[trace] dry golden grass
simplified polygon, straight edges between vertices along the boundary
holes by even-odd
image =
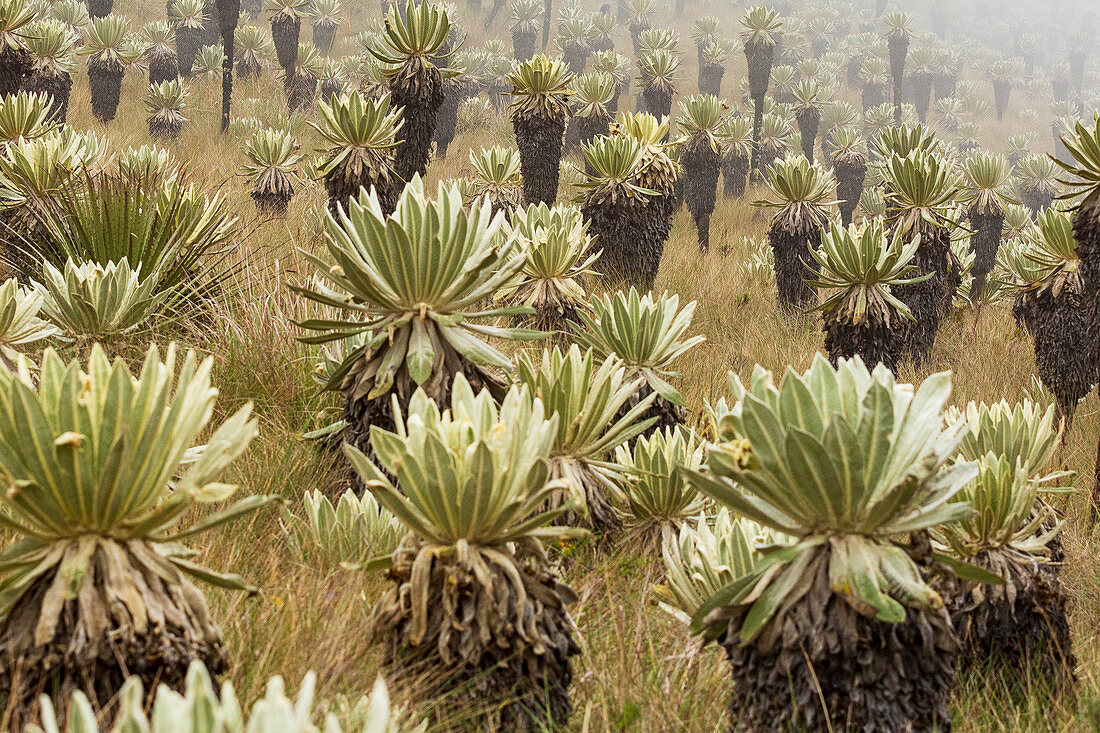
[[[217,134],[218,81],[194,81],[190,121],[172,149],[199,186],[224,191],[243,221],[237,255],[243,264],[220,318],[194,345],[215,356],[222,410],[228,411],[248,399],[255,401],[263,432],[231,472],[247,492],[279,494],[286,505],[208,535],[203,560],[213,567],[234,569],[262,589],[253,598],[211,589],[208,594],[234,664],[230,674],[243,700],[257,699],[268,677],[281,673],[293,690],[308,669],[318,672],[320,700],[366,692],[379,670],[379,655],[366,636],[371,606],[385,582],[361,572],[308,565],[295,545],[292,531],[304,492],[317,487],[340,492],[344,470],[297,437],[317,424],[313,415],[332,399],[314,395],[312,350],[298,343],[290,321],[304,316],[304,304],[285,287],[310,277],[297,248],[319,250],[318,217],[325,193],[316,182],[305,181],[285,220],[263,220],[256,215],[239,175],[241,138]],[[727,662],[716,648],[701,649],[684,627],[657,608],[649,589],[660,575],[660,563],[627,545],[599,553],[583,546],[564,576],[582,598],[573,611],[583,641],[573,690],[575,707],[572,730],[724,730],[729,689]],[[737,267],[747,257],[741,238],[763,236],[767,222],[747,203],[721,199],[711,225],[715,253],[699,255],[687,212],[678,213],[656,287],[699,302],[694,327],[708,339],[681,362],[684,390],[695,412],[724,393],[728,370],[747,376],[756,362],[774,370],[806,367],[823,342],[817,318],[781,318],[769,283],[750,281]],[[1063,501],[1068,518],[1066,579],[1082,687],[1077,701],[1051,702],[1039,683],[1022,676],[1020,690],[995,690],[980,674],[961,681],[955,706],[958,731],[1079,730],[1100,724],[1100,653],[1095,630],[1100,627],[1100,545],[1087,508],[1100,418],[1095,395],[1082,404],[1064,451],[1064,465],[1079,472],[1079,494]],[[954,373],[956,401],[1020,399],[1035,373],[1031,345],[1003,306],[984,313],[958,312],[944,324],[931,364],[921,373],[904,372],[911,381],[946,368]],[[149,142],[140,100],[145,81],[133,70],[126,80],[119,118],[106,132],[115,148]],[[493,127],[461,133],[446,160],[433,162],[428,177],[435,180],[463,174],[469,148],[509,141],[511,129],[503,119]],[[236,113],[275,123],[284,112],[281,88],[269,75],[258,82],[238,84]],[[79,129],[103,129],[91,120],[86,74],[78,71],[69,120]],[[1027,129],[1013,111],[1005,122],[986,125],[989,147],[1000,147],[1005,136]],[[133,17],[158,17],[163,5],[124,0],[117,9]],[[694,88],[695,53],[685,53],[684,89]],[[314,144],[304,118],[291,123],[306,150]],[[743,75],[743,60],[737,58],[725,77],[727,90]],[[1037,129],[1037,147],[1048,146],[1044,120]],[[690,47],[688,21],[679,27],[683,47]],[[1017,92],[1013,110],[1030,104]],[[725,13],[723,23],[732,29],[733,17]],[[484,34],[473,27],[471,44]]]

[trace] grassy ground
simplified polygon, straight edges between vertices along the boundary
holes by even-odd
[[[381,578],[315,563],[292,541],[304,491],[316,488],[339,493],[344,472],[296,436],[316,426],[315,413],[329,403],[313,394],[311,350],[297,342],[291,321],[305,316],[304,304],[285,285],[304,282],[311,275],[298,250],[321,250],[317,215],[325,194],[317,183],[305,181],[285,220],[262,220],[254,213],[244,181],[237,176],[242,139],[217,135],[217,79],[195,81],[190,123],[172,149],[199,186],[223,191],[241,217],[241,237],[235,255],[241,266],[221,319],[193,345],[215,357],[221,409],[227,413],[249,398],[256,403],[262,434],[231,472],[247,492],[279,494],[286,505],[207,535],[202,561],[212,567],[238,571],[261,589],[255,597],[209,590],[213,614],[221,622],[233,667],[230,675],[242,699],[255,700],[268,677],[281,673],[293,690],[308,669],[319,673],[319,698],[362,694],[378,672],[378,654],[365,637],[371,606],[385,586]],[[581,598],[572,610],[583,641],[573,689],[573,730],[723,730],[729,686],[727,664],[716,648],[700,649],[684,627],[656,607],[650,588],[660,577],[659,561],[626,543],[600,554],[582,547],[564,576]],[[712,222],[713,254],[699,255],[687,211],[678,213],[656,286],[699,302],[694,325],[708,340],[682,360],[683,388],[694,411],[723,394],[728,370],[747,376],[756,362],[774,370],[806,367],[823,342],[816,318],[783,319],[778,313],[771,283],[751,280],[738,267],[748,256],[742,238],[763,236],[766,222],[746,200],[720,200]],[[1100,725],[1100,644],[1100,547],[1088,509],[1096,435],[1100,432],[1097,398],[1092,395],[1081,407],[1062,456],[1066,466],[1080,472],[1079,493],[1061,506],[1068,518],[1065,577],[1082,684],[1076,701],[1050,701],[1041,682],[1023,673],[1003,684],[978,674],[961,681],[954,706],[958,731],[1077,730]],[[954,373],[956,401],[1021,399],[1031,384],[1034,364],[1030,341],[1017,330],[1006,306],[979,313],[960,311],[945,322],[930,365],[920,374],[902,370],[909,380],[948,368]],[[119,117],[105,132],[115,148],[148,142],[140,99],[145,82],[133,71],[126,80]],[[433,162],[428,175],[435,180],[463,174],[469,148],[509,140],[510,130],[502,119],[488,128],[461,131],[447,160]],[[281,88],[269,77],[237,86],[238,113],[274,122],[281,112]],[[1040,149],[1048,138],[1046,117],[1029,126],[1015,113],[1018,106],[1046,105],[1019,98],[1002,126],[990,120],[986,132],[989,147],[1000,149],[1006,136],[1033,127]],[[69,118],[77,128],[104,130],[92,122],[86,76],[79,72]],[[291,122],[306,150],[314,139],[302,119]],[[139,10],[132,0],[118,5],[137,18],[163,7]],[[726,89],[744,74],[740,60],[726,73]],[[686,53],[684,79],[694,80],[695,53]],[[680,29],[683,46],[689,44],[687,24]]]

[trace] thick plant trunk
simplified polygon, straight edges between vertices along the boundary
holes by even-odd
[[[562,50],[562,58],[571,73],[575,75],[579,75],[583,73],[586,65],[589,53],[587,48],[574,44],[569,44]]]
[[[1045,187],[1025,186],[1020,190],[1021,201],[1032,213],[1033,217],[1039,213],[1048,209],[1053,205],[1053,191],[1049,188]]]
[[[32,60],[30,54],[23,48],[14,49],[5,44],[0,53],[0,97],[15,95],[23,89],[32,68]]]
[[[752,153],[750,161],[750,176],[759,172],[760,133],[763,117],[763,107],[776,50],[775,44],[754,41],[745,44],[744,51],[746,57],[750,94],[754,104],[754,120],[752,138]]]
[[[709,94],[721,98],[721,86],[725,71],[725,69],[721,64],[704,62],[700,67],[698,78],[698,86],[701,94]]]
[[[205,0],[203,9],[204,19],[202,34],[202,43],[204,46],[217,45],[221,39],[219,28],[219,13],[217,0]]]
[[[103,17],[111,13],[114,5],[114,0],[86,0],[86,4],[88,9],[89,15],[92,19]]]
[[[685,202],[696,224],[698,245],[701,252],[709,252],[710,240],[709,236],[710,218],[715,206],[717,186],[721,165],[720,153],[712,149],[705,136],[697,136],[684,145],[680,161],[684,168],[684,186]]]
[[[111,64],[103,65],[96,63],[89,65],[88,70],[93,114],[102,124],[107,124],[114,120],[118,109],[124,72],[121,65]]]
[[[931,354],[944,310],[944,302],[947,295],[947,281],[949,264],[950,240],[948,232],[938,225],[924,228],[913,263],[921,275],[931,274],[931,278],[923,282],[898,287],[893,291],[897,298],[907,305],[915,318],[915,322],[908,323],[902,331],[905,347],[904,351],[918,366],[924,363]]]
[[[820,111],[814,106],[802,106],[796,109],[795,116],[800,132],[803,154],[812,165],[814,161],[814,151],[820,125]]]
[[[834,157],[833,165],[837,186],[838,207],[841,214],[843,226],[848,227],[852,222],[854,212],[858,205],[862,194],[867,172],[866,162],[857,158],[852,158],[846,156],[839,158]]]
[[[620,197],[613,202],[605,200],[597,205],[587,204],[582,205],[582,214],[589,223],[589,231],[595,238],[592,249],[603,251],[600,260],[600,271],[612,286],[636,284],[644,291],[650,289],[658,271],[668,233],[668,223],[662,224],[660,217],[668,210],[668,222],[671,218],[671,206],[666,203],[662,209],[661,196],[651,200]]]
[[[233,77],[235,66],[235,33],[240,14],[240,0],[217,0],[218,25],[224,52],[222,75],[222,94],[221,129],[223,133],[227,131],[230,123],[233,85]]]
[[[1075,668],[1076,663],[1066,611],[1067,600],[1056,566],[1006,557],[1003,551],[987,551],[969,561],[998,575],[1007,574],[1007,585],[992,586],[953,579],[943,593],[960,646],[959,671],[977,668],[1012,677],[1025,669],[1037,668],[1044,681],[1052,684],[1056,692],[1072,688],[1076,682]]]
[[[462,102],[466,97],[465,83],[456,79],[451,79],[444,82],[444,89],[445,97],[438,114],[435,133],[436,151],[436,157],[441,160],[445,158],[456,133],[458,110]]]
[[[512,31],[513,48],[515,59],[520,62],[530,60],[534,55],[537,43],[537,34],[534,32],[520,32]]]
[[[985,286],[986,279],[994,265],[1001,241],[1004,219],[1004,211],[982,211],[972,208],[968,213],[969,220],[973,233],[970,239],[970,250],[976,255],[972,269],[973,281],[971,287],[971,301],[977,302]]]
[[[815,279],[820,267],[810,253],[810,248],[819,248],[821,241],[821,228],[808,226],[801,230],[790,231],[773,225],[768,232],[769,243],[772,248],[774,256],[778,303],[785,312],[799,312],[816,304],[816,289],[807,282]]]
[[[178,138],[182,130],[183,124],[182,120],[174,119],[165,119],[156,115],[152,115],[147,121],[148,130],[151,137],[155,140],[159,141],[174,140]]]
[[[903,90],[905,63],[909,42],[907,38],[889,38],[888,43],[890,60],[891,74],[893,85],[894,119],[895,125],[901,125],[901,107],[903,95]]]
[[[262,214],[282,217],[286,215],[290,201],[293,197],[293,189],[288,195],[280,192],[253,190],[250,195],[258,210]]]
[[[642,95],[645,101],[646,110],[658,118],[665,117],[670,117],[673,92],[669,89],[657,88],[653,86],[648,86],[643,88]]]
[[[1011,87],[1007,82],[995,81],[993,85],[995,101],[995,105],[998,121],[1002,121],[1008,106],[1011,91]]]
[[[173,80],[180,76],[180,71],[177,59],[176,54],[172,53],[161,53],[150,57],[148,65],[148,78],[151,85]]]
[[[914,105],[917,112],[919,121],[923,124],[926,122],[931,100],[933,75],[926,73],[915,73],[912,79],[912,85],[914,100]]]
[[[26,79],[25,91],[34,94],[46,93],[51,97],[49,116],[49,120],[56,124],[65,124],[67,117],[67,113],[73,81],[70,74],[64,72],[57,74],[44,74],[36,72]]]
[[[300,18],[288,18],[284,16],[279,16],[271,21],[272,37],[276,50],[278,62],[285,71],[289,72],[296,63],[299,41],[301,22]]]
[[[431,152],[439,111],[445,99],[442,77],[437,67],[427,68],[416,65],[408,65],[391,80],[392,107],[404,107],[402,115],[404,122],[399,137],[404,139],[395,149],[394,170],[399,178],[407,182],[416,174],[425,175]]]
[[[18,722],[13,728],[19,731],[36,708],[40,693],[58,700],[80,689],[97,708],[112,704],[127,676],[138,676],[150,698],[159,683],[182,693],[189,662],[200,660],[215,678],[229,668],[218,628],[213,623],[201,592],[184,576],[177,583],[168,583],[133,552],[133,542],[122,545],[103,538],[95,548],[78,598],[67,599],[61,608],[48,609],[42,604],[58,570],[49,571],[24,590],[7,617],[0,622],[0,691]],[[118,594],[120,588],[134,587],[130,578],[141,578],[145,585],[142,601],[150,607],[159,609],[160,623],[151,621],[141,629]],[[52,615],[57,623],[46,640],[36,639],[35,630],[43,614]],[[143,553],[156,554],[156,550],[146,545]],[[103,547],[113,545],[110,557]]]
[[[880,362],[896,373],[901,354],[899,340],[896,334],[891,332],[890,326],[875,319],[855,324],[829,313],[823,316],[823,328],[825,335],[825,346],[831,363],[836,366],[841,359],[846,359],[859,355],[870,370]]]
[[[1064,289],[1056,299],[1050,292],[1022,292],[1015,300],[1013,313],[1017,320],[1033,337],[1037,374],[1045,387],[1055,396],[1060,417],[1065,417],[1069,429],[1078,404],[1091,390],[1096,379],[1098,364],[1094,354],[1095,350],[1087,340],[1092,318],[1087,300],[1082,294]]]
[[[312,30],[313,43],[321,53],[327,56],[333,48],[335,35],[338,26],[334,23],[320,23],[313,25]]]
[[[810,570],[812,586],[785,614],[780,639],[741,644],[739,634],[748,612],[747,607],[720,610],[729,615],[728,628],[719,639],[732,667],[731,732],[784,733],[791,731],[863,731],[869,733],[895,733],[899,731],[950,731],[952,720],[947,706],[955,680],[956,643],[947,613],[909,610],[905,622],[891,625],[862,615],[829,588],[827,561],[816,560]]]
[[[201,29],[182,26],[176,26],[175,35],[178,68],[181,75],[188,78],[192,75],[194,62],[201,45]]]
[[[871,108],[879,106],[885,102],[885,87],[879,84],[868,83],[863,86],[861,94],[861,104],[864,112],[867,112]]]
[[[395,685],[423,683],[425,673],[431,674],[430,689],[416,688],[419,693],[441,698],[447,707],[475,710],[477,730],[510,731],[555,730],[565,726],[572,712],[569,688],[572,678],[571,658],[581,652],[565,604],[576,599],[572,591],[557,581],[540,549],[525,556],[508,547],[493,548],[500,559],[512,563],[513,574],[492,563],[481,573],[456,558],[434,558],[426,569],[427,577],[417,580],[428,584],[426,638],[413,625],[413,605],[418,600],[410,590],[421,541],[410,534],[398,548],[388,575],[395,585],[378,602],[371,618],[371,636],[383,645],[383,664]],[[483,572],[492,576],[487,589]],[[518,581],[523,587],[522,596],[515,588]]]
[[[609,134],[609,126],[612,118],[607,115],[603,115],[594,114],[586,117],[580,117],[574,118],[577,127],[578,137],[578,143],[583,146],[591,142],[595,137]]]
[[[556,200],[558,191],[561,156],[564,140],[565,120],[534,116],[525,118],[513,117],[513,125],[520,154],[524,196],[524,203],[528,205],[542,203],[552,206]]]
[[[750,157],[736,150],[724,155],[722,162],[723,191],[726,197],[743,197],[745,194],[750,165]]]
[[[318,85],[317,79],[307,72],[301,71],[296,71],[284,79],[284,86],[289,112],[312,109]]]

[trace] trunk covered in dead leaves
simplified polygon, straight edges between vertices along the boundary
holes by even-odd
[[[394,585],[377,604],[372,619],[372,633],[384,646],[384,660],[390,681],[399,686],[432,675],[416,693],[446,699],[447,708],[471,708],[477,711],[479,730],[534,732],[557,728],[567,723],[572,711],[569,689],[572,678],[571,658],[581,651],[565,604],[576,600],[571,590],[557,581],[541,548],[529,540],[515,546],[469,547],[464,556],[434,554],[433,548],[411,534],[401,542],[388,575]],[[423,606],[418,609],[414,583],[424,583],[428,592]]]
[[[138,539],[124,543],[99,538],[76,597],[67,600],[51,614],[44,602],[58,570],[48,572],[31,584],[0,623],[0,695],[7,700],[16,723],[35,711],[40,694],[66,700],[75,690],[81,690],[97,708],[111,704],[128,676],[137,675],[150,695],[160,683],[181,692],[190,662],[202,661],[214,677],[226,671],[227,664],[220,633],[210,617],[202,594],[149,544]],[[66,550],[66,558],[77,552],[75,539]],[[166,582],[165,575],[176,577],[174,582]]]
[[[947,613],[909,610],[905,622],[891,625],[862,615],[829,588],[828,554],[822,551],[805,572],[811,582],[806,593],[779,618],[772,619],[757,639],[743,646],[738,635],[751,606],[719,608],[707,618],[729,623],[719,640],[732,666],[731,730],[758,733],[829,730],[892,733],[899,731],[950,731],[952,721],[947,706],[954,683],[957,646]]]
[[[1074,670],[1076,664],[1066,612],[1066,597],[1055,565],[1010,557],[1004,550],[990,550],[968,561],[1007,579],[1006,585],[993,586],[952,579],[943,592],[960,647],[960,672],[974,666],[995,672],[1002,671],[1017,676],[1022,670],[1035,669],[1057,689],[1077,682]]]

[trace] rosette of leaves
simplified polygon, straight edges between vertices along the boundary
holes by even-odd
[[[783,730],[792,724],[817,729],[851,727],[888,730],[943,727],[951,723],[947,705],[954,682],[957,644],[942,598],[928,583],[924,568],[945,556],[933,552],[928,530],[967,518],[974,512],[965,502],[950,502],[977,473],[973,462],[951,462],[965,427],[957,424],[944,428],[944,411],[951,389],[949,373],[934,374],[917,388],[898,383],[883,365],[870,372],[858,358],[841,361],[835,369],[820,354],[804,374],[789,369],[777,385],[771,373],[757,365],[748,386],[731,374],[732,404],[716,416],[717,433],[704,469],[686,471],[689,482],[720,505],[787,536],[775,542],[753,568],[711,596],[692,616],[692,630],[723,645],[735,676],[730,710],[739,722],[766,730]],[[983,579],[996,579],[965,564],[953,563],[960,573]]]
[[[1043,155],[1031,155],[1021,158],[1015,168],[1017,191],[1021,202],[1035,215],[1051,207],[1058,192],[1055,164],[1050,157]]]
[[[513,100],[509,107],[520,154],[524,191],[524,202],[528,204],[546,203],[551,206],[557,198],[563,137],[570,114],[571,88],[574,77],[561,60],[538,54],[528,61],[517,64],[507,78],[512,85]]]
[[[13,273],[22,278],[33,276],[39,269],[37,253],[30,251],[32,243],[44,237],[42,220],[47,211],[58,206],[61,198],[80,188],[88,174],[94,172],[105,161],[107,154],[106,141],[98,139],[93,133],[75,133],[68,127],[59,132],[34,139],[10,144],[0,157],[0,236],[6,244],[6,251],[0,257]]]
[[[36,21],[28,26],[23,42],[32,58],[29,77],[25,81],[23,87],[27,92],[50,95],[50,120],[57,124],[65,124],[72,83],[72,73],[76,66],[76,54],[78,38],[60,21],[48,19]]]
[[[574,330],[576,343],[591,350],[599,360],[612,356],[620,359],[629,379],[642,378],[642,382],[626,404],[631,408],[655,395],[651,408],[645,415],[655,419],[654,428],[675,427],[684,423],[686,418],[686,402],[683,395],[669,382],[682,376],[673,369],[673,362],[706,339],[701,335],[686,337],[697,304],[693,301],[680,308],[678,296],[665,293],[656,297],[649,293],[642,295],[632,286],[628,292],[617,291],[593,298],[590,312],[578,312],[579,322]]]
[[[720,139],[726,114],[723,102],[711,95],[699,95],[680,102],[677,123],[681,135],[677,142],[680,151],[679,161],[684,171],[684,200],[696,224],[698,244],[701,252],[709,252],[710,240],[710,219],[715,207],[718,179],[721,168],[721,148]]]
[[[0,150],[6,149],[11,143],[37,139],[57,132],[59,128],[56,122],[52,119],[50,98],[44,93],[30,93],[26,91],[0,99]]]
[[[172,80],[150,85],[143,101],[150,116],[146,119],[150,136],[157,140],[170,140],[178,138],[187,119],[183,114],[189,91],[182,79],[177,78]]]
[[[192,68],[192,78],[196,77],[211,82],[220,77],[225,59],[225,53],[219,45],[211,44],[199,49]]]
[[[1037,373],[1044,385],[1056,398],[1059,419],[1065,419],[1067,431],[1071,424],[1078,404],[1092,389],[1100,362],[1088,341],[1091,327],[1090,296],[1082,270],[1079,243],[1075,241],[1072,214],[1053,208],[1039,214],[1036,228],[1025,235],[1018,245],[1005,253],[1004,267],[1013,277],[1006,285],[1015,293],[1013,312],[1017,320],[1033,338]]]
[[[267,681],[264,695],[248,712],[243,708],[231,682],[227,679],[216,692],[209,670],[197,659],[188,668],[182,694],[164,685],[159,685],[150,708],[146,701],[145,687],[138,676],[128,678],[119,692],[118,712],[111,727],[101,729],[93,707],[86,696],[78,690],[70,698],[66,725],[62,727],[49,697],[41,696],[41,728],[32,725],[27,728],[28,733],[122,733],[129,730],[202,729],[210,726],[228,733],[263,730],[285,733],[313,733],[320,729],[313,724],[316,675],[312,672],[306,673],[296,698],[288,699],[281,676],[275,676]],[[405,718],[403,708],[391,708],[387,686],[380,675],[376,680],[369,696],[364,695],[351,706],[338,698],[336,709],[326,714],[322,723],[326,733],[342,733],[345,728],[351,733],[425,733],[426,723],[414,724]]]
[[[712,518],[700,512],[693,527],[685,523],[680,526],[677,536],[665,538],[661,549],[665,578],[663,583],[654,586],[653,590],[662,608],[687,625],[702,605],[722,589],[738,579],[751,573],[762,557],[757,545],[772,542],[775,533],[751,520],[738,516],[722,506]]]
[[[1,460],[9,488],[4,494],[4,525],[20,539],[6,549],[0,592],[0,685],[18,722],[33,714],[39,693],[53,696],[79,689],[99,707],[114,699],[129,674],[182,690],[189,660],[198,659],[217,674],[228,668],[221,636],[193,579],[229,588],[248,589],[242,577],[197,566],[182,541],[237,518],[269,502],[269,497],[251,496],[180,529],[180,519],[197,505],[226,501],[238,487],[217,480],[225,467],[244,451],[257,429],[247,404],[214,430],[204,445],[195,443],[210,421],[217,392],[211,385],[212,357],[201,361],[191,352],[178,361],[175,347],[170,345],[163,360],[155,345],[149,351],[139,375],[134,376],[121,358],[112,363],[97,344],[88,358],[87,371],[75,360],[67,364],[50,348],[45,352],[36,389],[23,362],[16,371],[0,370],[0,403],[5,414]]]
[[[302,549],[309,553],[317,553],[325,562],[358,568],[377,558],[391,555],[398,545],[403,533],[400,522],[368,492],[359,498],[351,489],[341,495],[335,505],[321,492],[314,490],[303,494],[304,518],[301,523]]]
[[[908,307],[892,294],[893,289],[920,279],[913,264],[920,238],[906,241],[895,235],[892,242],[885,232],[882,220],[867,219],[862,226],[852,225],[846,228],[833,224],[824,234],[820,248],[810,251],[820,267],[818,278],[813,284],[822,289],[824,299],[817,309],[822,311],[826,349],[833,364],[858,355],[865,364],[882,364],[896,373],[899,361],[901,341],[897,333],[904,321],[914,319]]]
[[[759,161],[761,173],[766,174],[782,159],[795,152],[798,148],[791,146],[793,130],[792,126],[793,120],[782,107],[776,111],[765,115],[761,126],[759,140]]]
[[[770,198],[754,202],[754,206],[775,209],[768,232],[769,243],[774,252],[778,298],[781,307],[790,310],[802,310],[814,304],[817,296],[811,283],[816,278],[818,265],[811,252],[820,246],[823,229],[828,226],[830,219],[828,208],[835,203],[831,200],[835,185],[833,177],[820,164],[811,164],[804,156],[791,156],[777,162],[768,172],[767,183],[771,194]]]
[[[517,361],[518,381],[546,406],[546,411],[557,415],[556,435],[549,452],[548,464],[551,477],[559,482],[545,501],[558,513],[563,523],[584,526],[606,535],[620,531],[623,525],[621,507],[626,469],[614,460],[615,450],[650,428],[657,418],[644,418],[655,397],[651,395],[627,407],[642,383],[641,377],[631,382],[618,357],[609,356],[601,361],[590,351],[583,352],[574,344],[565,353],[557,348],[543,351],[541,359],[521,352]]]
[[[251,197],[260,212],[283,216],[295,194],[295,182],[298,178],[297,168],[305,156],[298,153],[299,145],[289,132],[271,129],[262,129],[252,135],[243,150],[247,160],[242,167],[242,172],[252,183]]]
[[[618,103],[621,93],[629,87],[629,81],[628,74],[630,66],[630,60],[626,57],[611,50],[605,51],[596,51],[593,55],[589,65],[591,70],[610,74],[615,82],[613,95],[608,105],[609,110],[615,115],[618,111]]]
[[[539,204],[515,210],[504,227],[505,234],[516,238],[526,253],[526,260],[514,285],[509,287],[505,295],[509,301],[533,308],[534,315],[524,319],[536,330],[553,333],[559,341],[568,335],[568,324],[577,320],[580,312],[590,308],[585,287],[586,279],[596,274],[593,265],[600,256],[600,251],[592,251],[592,237],[588,235],[588,227],[579,209],[569,204],[557,204],[552,207]]]
[[[522,189],[522,180],[520,154],[516,149],[496,146],[491,148],[469,151],[469,162],[474,176],[470,179],[471,192],[474,197],[484,196],[490,201],[494,212],[502,211],[509,214],[518,206]]]
[[[24,288],[14,279],[7,279],[0,286],[0,365],[9,370],[14,370],[23,348],[61,334],[56,326],[40,317],[44,296],[36,289]]]
[[[441,409],[429,394],[418,388],[406,411],[395,409],[395,432],[372,425],[371,438],[378,466],[350,444],[344,450],[369,490],[409,531],[386,563],[392,586],[373,607],[371,634],[384,645],[384,664],[399,685],[419,677],[419,670],[432,670],[434,680],[421,694],[446,699],[446,705],[461,708],[475,702],[481,727],[512,731],[564,724],[570,715],[571,657],[580,652],[565,604],[575,599],[571,591],[557,580],[542,542],[579,537],[578,529],[551,526],[568,508],[542,509],[562,485],[548,469],[561,416],[546,418],[552,407],[533,397],[531,390],[513,386],[498,406],[488,390],[476,394],[460,374],[450,390],[449,409]]]
[[[408,181],[416,174],[425,175],[435,130],[437,114],[444,101],[444,80],[457,73],[445,65],[451,53],[443,48],[450,37],[453,20],[445,4],[423,2],[405,9],[393,6],[385,16],[383,31],[379,43],[369,51],[382,63],[382,71],[388,82],[394,105],[402,109],[404,139],[395,150],[394,170],[400,179]]]
[[[270,57],[274,51],[273,43],[269,35],[256,25],[244,24],[237,28],[235,36],[236,74],[241,78],[246,80],[255,78],[261,75]]]
[[[691,431],[682,427],[657,430],[650,436],[639,436],[631,445],[618,446],[615,459],[630,472],[624,487],[626,497],[625,510],[628,532],[643,539],[648,545],[667,544],[695,517],[703,511],[703,497],[685,480],[681,468],[696,469],[704,464],[704,443]]]
[[[224,197],[219,193],[207,196],[177,176],[168,178],[148,164],[89,177],[79,189],[63,192],[55,203],[40,213],[41,239],[20,245],[24,256],[62,271],[68,259],[80,265],[90,262],[105,268],[126,258],[131,269],[140,272],[143,279],[159,275],[159,288],[170,293],[162,311],[181,320],[208,312],[214,298],[224,295],[238,262],[230,254],[236,231],[237,218],[230,214]]]
[[[490,387],[503,395],[501,372],[511,371],[511,360],[487,342],[486,337],[508,340],[537,338],[545,335],[526,329],[501,328],[491,324],[495,318],[530,314],[532,309],[520,306],[501,308],[487,307],[488,300],[520,271],[527,257],[514,240],[496,237],[504,216],[494,215],[487,199],[467,209],[456,186],[440,186],[434,197],[426,193],[418,175],[407,185],[392,216],[384,214],[376,193],[361,192],[345,211],[325,214],[325,240],[331,262],[305,253],[324,281],[307,288],[293,287],[294,291],[323,307],[335,309],[335,316],[305,320],[297,325],[314,334],[302,338],[306,343],[327,344],[365,333],[366,342],[346,354],[339,368],[331,373],[323,389],[341,392],[347,426],[346,442],[367,453],[370,427],[393,428],[392,397],[404,409],[417,389],[446,405],[455,375],[461,372],[472,385]]]
[[[66,336],[83,343],[116,341],[139,330],[155,326],[171,307],[172,290],[164,287],[160,272],[141,273],[139,268],[133,270],[124,256],[118,263],[110,262],[104,266],[93,262],[74,263],[71,259],[66,262],[62,272],[46,261],[42,275],[42,283],[34,282],[33,286],[41,298],[42,314]]]
[[[88,70],[94,117],[106,125],[115,118],[119,103],[122,82],[127,66],[140,55],[140,51],[125,44],[129,30],[127,20],[121,16],[109,15],[92,19],[85,44],[79,52],[88,57]]]
[[[326,148],[319,150],[323,156],[317,168],[317,175],[323,179],[328,196],[328,210],[336,215],[341,208],[346,210],[352,200],[360,195],[363,189],[376,191],[383,213],[387,215],[393,211],[405,182],[397,176],[395,155],[399,135],[404,135],[402,109],[391,109],[391,96],[386,93],[373,100],[357,90],[318,104],[318,121],[310,124],[320,135]]]

